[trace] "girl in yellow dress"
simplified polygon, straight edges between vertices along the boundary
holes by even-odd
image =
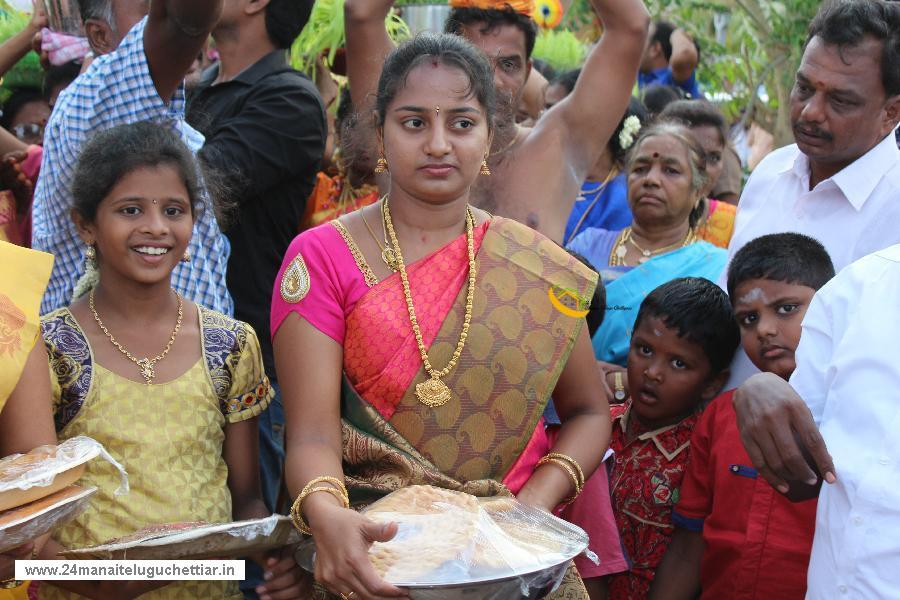
[[[129,471],[129,495],[115,496],[119,478],[109,464],[90,463],[81,483],[99,487],[90,509],[55,533],[40,555],[50,560],[62,548],[92,546],[158,524],[180,522],[222,522],[268,516],[260,494],[256,418],[267,406],[273,393],[262,365],[257,337],[249,325],[185,300],[170,287],[170,276],[179,261],[191,260],[186,252],[201,200],[197,166],[190,152],[171,131],[158,124],[140,123],[113,128],[96,135],[83,149],[73,176],[74,219],[97,280],[83,285],[85,296],[42,318],[42,333],[50,358],[54,418],[60,441],[82,434],[98,440]],[[41,584],[40,598],[111,598],[184,599],[242,598],[236,582],[200,581],[170,583],[61,581]],[[268,572],[261,596],[300,597],[299,573],[287,548],[276,557],[258,558]]]
[[[56,442],[49,405],[46,401],[50,394],[50,380],[47,373],[47,358],[42,345],[36,343],[39,338],[38,310],[54,261],[51,255],[0,241],[0,412],[0,457],[27,452],[36,447]],[[27,583],[12,580],[15,559],[27,559],[43,545],[43,538],[0,555],[0,600],[25,600],[27,596]]]

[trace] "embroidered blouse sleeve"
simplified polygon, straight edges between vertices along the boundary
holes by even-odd
[[[280,326],[290,313],[295,313],[340,344],[344,343],[347,302],[346,284],[343,280],[353,276],[354,271],[358,272],[340,235],[331,223],[327,223],[306,231],[295,238],[289,247],[275,283],[271,313],[271,330],[273,339]],[[349,264],[344,264],[342,258],[348,258]]]
[[[232,371],[231,387],[223,411],[229,424],[249,419],[259,415],[266,409],[275,393],[268,378],[265,374],[258,339],[252,327],[245,323],[239,323],[243,328],[243,335],[239,336],[233,356],[235,362]]]

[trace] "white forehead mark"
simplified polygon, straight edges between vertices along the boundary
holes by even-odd
[[[662,332],[655,328],[653,329],[653,333],[656,337],[660,337],[662,336]]]
[[[757,287],[752,289],[746,294],[738,299],[738,302],[743,303],[750,303],[757,300],[761,300],[765,304],[769,303],[767,296],[763,290]]]

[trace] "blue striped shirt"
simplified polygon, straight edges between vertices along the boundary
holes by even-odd
[[[195,154],[204,143],[204,137],[184,121],[184,92],[181,86],[167,103],[160,97],[150,73],[143,40],[147,19],[143,18],[125,37],[115,51],[95,59],[86,71],[60,94],[46,128],[42,165],[35,193],[33,212],[33,247],[56,255],[53,270],[40,311],[46,313],[69,304],[75,284],[84,271],[86,246],[79,238],[70,215],[72,204],[71,189],[76,161],[81,149],[92,133],[120,125],[142,121],[151,121],[174,130]],[[201,305],[229,315],[233,314],[233,302],[227,290],[225,276],[230,248],[217,223],[205,187],[201,191],[206,208],[198,214],[189,248],[191,260],[176,267],[172,276],[172,286],[185,297]]]

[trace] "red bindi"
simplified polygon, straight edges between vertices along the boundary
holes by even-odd
[[[659,158],[660,154],[658,152],[654,152],[652,155],[653,158]]]

